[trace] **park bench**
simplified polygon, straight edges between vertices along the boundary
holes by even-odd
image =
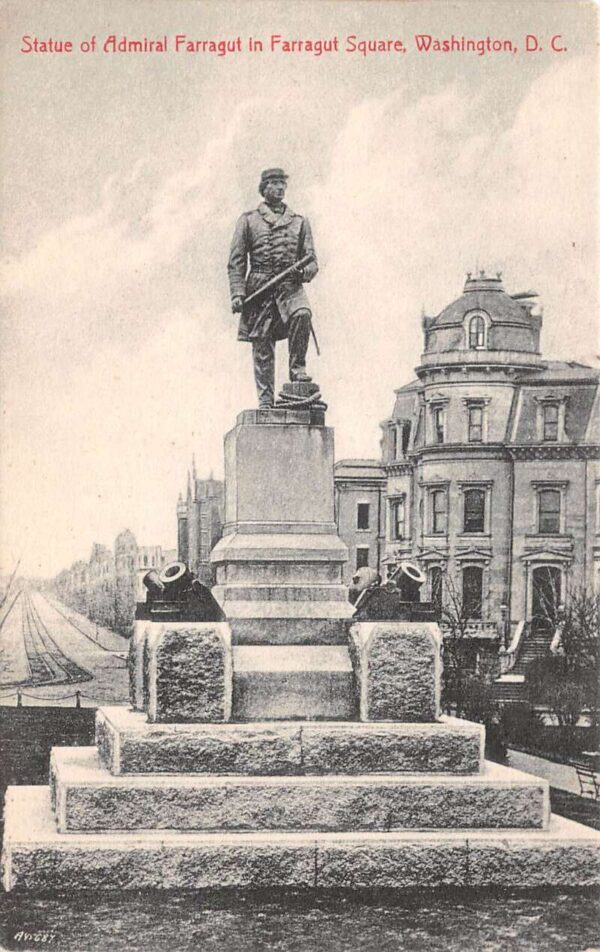
[[[576,770],[582,796],[589,796],[596,800],[600,799],[600,777],[589,764],[578,762],[573,764]]]

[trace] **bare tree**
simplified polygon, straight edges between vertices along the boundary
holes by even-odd
[[[492,695],[492,685],[499,672],[499,661],[496,655],[489,652],[481,652],[472,636],[473,617],[481,615],[481,603],[474,603],[472,599],[466,597],[451,574],[446,570],[441,577],[441,603],[440,624],[443,634],[443,660],[444,670],[442,694],[442,704],[446,712],[487,723],[496,717],[498,710]]]
[[[532,664],[528,671],[529,694],[533,703],[547,707],[560,730],[559,743],[565,753],[571,752],[575,749],[576,733],[583,714],[587,714],[591,727],[597,728],[600,705],[600,596],[582,589],[571,594],[567,604],[558,606],[551,618],[555,635],[553,641],[553,653]]]

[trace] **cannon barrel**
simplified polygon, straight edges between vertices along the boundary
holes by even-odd
[[[193,578],[192,573],[183,562],[175,561],[166,565],[162,570],[159,577],[161,582],[165,588],[164,597],[170,600],[175,600],[189,588]]]
[[[407,561],[402,561],[399,566],[396,577],[397,584],[400,591],[402,600],[408,602],[420,602],[420,590],[426,579],[425,574],[415,565]]]
[[[152,598],[159,597],[164,593],[165,587],[159,576],[158,572],[154,568],[144,575],[142,581],[149,594]]]

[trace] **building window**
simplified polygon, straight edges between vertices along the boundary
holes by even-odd
[[[433,566],[430,570],[430,589],[431,601],[438,616],[441,612],[442,606],[442,580],[443,578],[441,566]]]
[[[370,503],[357,503],[357,530],[368,530],[370,521]]]
[[[391,425],[389,429],[389,456],[390,460],[395,460],[397,457],[398,440],[397,437],[397,430],[395,425]]]
[[[464,516],[463,527],[465,533],[480,533],[484,532],[485,524],[485,491],[480,489],[469,489],[464,494]]]
[[[482,615],[483,579],[483,569],[478,566],[467,566],[463,570],[462,577],[463,613],[469,619],[480,619]]]
[[[480,349],[485,347],[485,322],[482,316],[476,315],[471,318],[469,325],[469,349]]]
[[[431,530],[433,534],[445,534],[447,530],[447,495],[446,490],[434,490],[430,492],[431,515]]]
[[[543,489],[538,492],[538,532],[541,534],[556,534],[560,533],[561,508],[561,494],[560,490],[554,489]]]
[[[483,442],[483,416],[484,410],[482,405],[475,404],[468,407],[468,443]]]
[[[433,437],[433,442],[437,444],[443,444],[445,441],[445,409],[441,406],[434,406],[432,409]]]
[[[369,546],[358,546],[356,549],[356,569],[364,567],[368,567],[369,563]]]
[[[401,432],[402,440],[402,453],[405,457],[409,448],[411,428],[411,423],[403,423]]]
[[[402,540],[405,536],[406,506],[405,497],[401,497],[390,502],[390,536],[391,540]]]
[[[559,409],[558,404],[552,403],[543,404],[542,410],[543,422],[543,440],[549,442],[556,442],[558,439]]]

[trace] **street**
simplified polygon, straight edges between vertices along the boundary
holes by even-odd
[[[41,592],[23,589],[16,600],[0,631],[0,703],[15,705],[17,688],[21,691],[23,705],[49,704],[74,705],[79,691],[82,707],[108,703],[126,703],[128,698],[128,682],[126,664],[128,640],[114,632],[97,626],[87,618]]]

